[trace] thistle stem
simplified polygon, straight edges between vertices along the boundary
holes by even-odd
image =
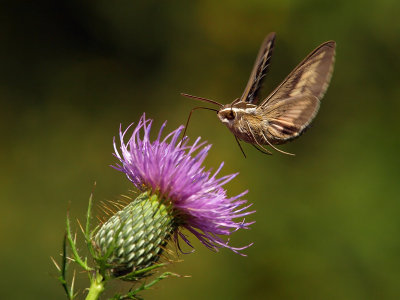
[[[103,281],[103,278],[101,274],[97,273],[95,277],[93,278],[90,286],[88,296],[87,294],[86,300],[97,300],[103,291],[104,291],[105,287],[104,288],[105,281]]]

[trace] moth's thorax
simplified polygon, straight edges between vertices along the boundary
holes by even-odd
[[[257,112],[257,107],[256,105],[243,102],[240,102],[236,104],[228,104],[222,107],[218,112],[218,116],[222,123],[224,123],[233,134],[241,140],[248,142],[254,143],[254,138],[259,139],[260,132],[264,129],[268,122],[266,120],[262,120],[261,116]]]
[[[253,114],[254,116],[256,109],[257,105],[250,104],[243,102],[238,102],[240,103],[233,104],[229,104],[222,106],[222,107],[218,112],[218,116],[222,123],[223,123],[230,128],[230,127],[235,126],[235,125],[244,115],[249,114]]]

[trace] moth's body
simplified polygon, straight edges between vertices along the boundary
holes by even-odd
[[[218,112],[218,116],[221,122],[227,126],[227,127],[238,139],[248,143],[252,143],[253,144],[258,142],[263,145],[267,144],[265,138],[269,138],[263,133],[266,132],[269,125],[268,120],[261,118],[257,111],[257,106],[252,104],[241,103],[240,107],[233,107],[229,104],[222,107]],[[251,128],[255,128],[252,131]]]
[[[320,101],[325,93],[332,75],[336,45],[334,41],[329,41],[322,44],[309,54],[283,81],[269,96],[260,102],[260,95],[261,85],[268,70],[275,38],[275,33],[271,33],[265,39],[261,46],[248,83],[241,97],[235,100],[231,104],[223,105],[215,101],[195,96],[184,95],[221,106],[217,111],[218,118],[224,123],[237,139],[261,147],[265,153],[270,153],[261,145],[269,145],[278,150],[271,145],[283,144],[300,136],[310,124],[318,111],[320,105]]]
[[[278,112],[276,106],[272,106],[265,108],[252,104],[243,102],[238,102],[231,104],[224,105],[217,113],[219,119],[238,139],[248,143],[262,145],[276,145],[283,144],[298,137],[302,134],[309,124],[305,124],[306,121],[312,119],[316,114],[319,108],[319,102],[317,98],[310,95],[290,98],[280,101]],[[292,106],[295,100],[297,106]]]

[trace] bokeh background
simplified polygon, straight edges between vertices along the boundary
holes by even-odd
[[[5,299],[63,299],[64,295],[49,257],[60,254],[66,212],[69,207],[71,217],[82,219],[95,181],[95,201],[114,199],[132,187],[124,176],[108,166],[116,162],[112,155],[112,137],[117,135],[120,122],[124,126],[137,121],[144,110],[158,128],[166,119],[171,130],[184,123],[191,108],[197,105],[196,101],[180,97],[182,91],[228,103],[242,94],[262,39],[271,31],[277,32],[274,55],[265,87],[266,95],[313,49],[322,42],[333,39],[337,41],[337,59],[332,81],[312,128],[298,140],[281,148],[297,154],[295,158],[276,153],[272,157],[263,155],[247,144],[243,146],[249,158],[244,159],[232,136],[211,111],[197,111],[193,116],[188,133],[192,139],[200,135],[214,145],[205,165],[215,168],[221,160],[225,161],[224,174],[240,171],[240,175],[228,186],[230,196],[249,188],[247,198],[258,212],[250,218],[256,221],[251,230],[236,233],[230,242],[239,246],[254,242],[244,258],[224,249],[216,254],[195,243],[197,250],[194,254],[180,256],[184,261],[168,269],[192,278],[168,279],[142,295],[150,299],[400,299],[400,241],[399,152],[400,72],[400,2],[395,0],[371,1],[261,0],[187,1],[112,1],[100,0],[16,1],[10,0],[1,2],[0,11],[0,238],[1,297]],[[86,277],[80,273],[78,283],[81,289],[87,285]],[[129,288],[115,283],[112,289],[117,292]]]

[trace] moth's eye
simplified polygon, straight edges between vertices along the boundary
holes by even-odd
[[[226,114],[226,118],[229,120],[231,120],[235,119],[236,115],[236,113],[232,110],[231,110]]]

